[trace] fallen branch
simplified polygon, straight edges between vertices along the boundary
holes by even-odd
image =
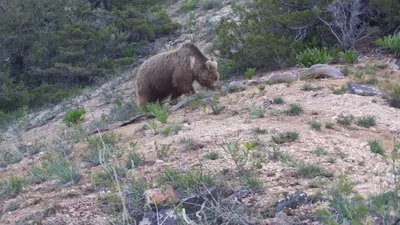
[[[126,126],[130,124],[132,124],[144,118],[147,119],[156,117],[154,115],[150,113],[145,113],[147,114],[140,114],[128,120],[123,121],[110,124],[100,129],[98,129],[89,133],[89,135],[106,131],[115,129],[116,128]],[[211,91],[207,91],[203,92],[199,92],[184,99],[180,101],[175,105],[174,105],[169,109],[169,113],[171,113],[185,106],[192,101],[198,99],[205,99],[213,96],[214,93]]]

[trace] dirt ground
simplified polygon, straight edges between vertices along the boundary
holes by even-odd
[[[339,88],[352,78],[348,78],[339,80],[317,80],[308,82],[321,89],[312,91],[300,90],[306,82],[302,81],[289,84],[266,85],[265,90],[261,92],[257,86],[247,86],[245,91],[230,93],[219,98],[220,106],[225,107],[219,115],[212,115],[209,108],[205,112],[199,109],[182,108],[168,116],[168,124],[178,124],[183,128],[179,133],[168,136],[157,134],[151,129],[139,131],[147,122],[145,121],[112,130],[118,137],[118,145],[120,149],[128,148],[131,141],[137,141],[138,152],[143,155],[145,164],[130,172],[128,176],[149,179],[156,176],[168,167],[181,169],[200,168],[207,173],[222,177],[235,172],[235,164],[220,146],[226,142],[238,140],[247,141],[258,139],[264,144],[270,143],[272,135],[287,131],[299,131],[300,138],[294,142],[279,145],[279,150],[291,156],[294,161],[304,161],[319,165],[333,173],[333,177],[323,179],[328,183],[325,187],[318,188],[312,187],[313,179],[303,178],[294,175],[295,169],[281,162],[270,159],[266,154],[250,161],[258,160],[263,167],[256,169],[257,176],[263,184],[264,191],[253,195],[247,201],[252,208],[262,210],[282,198],[284,194],[301,190],[311,195],[319,191],[325,192],[330,183],[335,182],[340,174],[346,172],[360,194],[367,196],[389,190],[394,187],[392,168],[390,160],[370,151],[368,141],[378,138],[389,153],[393,148],[393,132],[400,130],[400,110],[389,106],[385,99],[375,96],[360,96],[352,94],[333,94],[331,88]],[[107,215],[101,212],[98,206],[97,197],[106,193],[93,189],[87,169],[81,168],[82,178],[78,184],[72,187],[62,187],[53,180],[41,184],[28,186],[14,199],[0,201],[1,208],[0,224],[20,224],[33,218],[43,218],[40,224],[107,224]],[[20,163],[12,165],[0,172],[0,180],[4,181],[13,175],[28,177],[31,166],[38,164],[44,156],[42,152],[29,158],[24,158]],[[28,131],[23,136],[25,141],[35,143],[34,139],[44,138],[49,139],[66,128],[58,121]],[[377,125],[369,129],[354,125],[346,127],[334,121],[340,114],[358,116],[375,116]],[[86,117],[86,125],[105,112],[100,99],[93,97],[84,104],[90,113]],[[400,81],[400,72],[387,69],[378,69],[376,73],[382,81],[389,80]],[[156,157],[155,144],[171,144],[173,149],[170,156],[161,160]],[[303,112],[298,116],[289,116],[281,112],[294,103],[299,104],[303,107]],[[86,144],[82,142],[75,145],[73,157],[78,160],[85,152]],[[261,106],[265,107],[265,114],[263,118],[253,116],[250,110]],[[202,148],[192,149],[182,143],[183,138],[190,139],[194,142],[201,144]],[[323,125],[321,131],[311,130],[309,122],[313,120],[318,121]],[[327,154],[318,156],[313,152],[318,146],[327,149]],[[218,151],[219,158],[215,160],[206,159],[205,154]],[[268,103],[276,97],[282,97],[285,102],[281,105]],[[326,129],[324,125],[330,122],[335,123],[334,129]],[[109,162],[114,165],[123,162],[124,158]],[[93,173],[101,170],[100,166],[90,169]],[[262,151],[267,152],[271,150],[267,145]],[[265,133],[254,132],[258,128]],[[360,70],[359,66],[353,70]]]

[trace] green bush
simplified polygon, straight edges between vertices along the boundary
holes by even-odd
[[[82,117],[86,112],[86,110],[84,109],[69,109],[66,113],[64,117],[63,122],[69,126],[72,124],[77,124],[83,119]]]
[[[345,62],[350,63],[354,63],[358,60],[358,56],[356,51],[352,50],[347,50],[349,51],[340,52],[339,55]]]
[[[398,84],[393,84],[388,87],[388,89],[389,101],[391,106],[396,108],[400,108],[400,85]]]
[[[391,53],[396,54],[400,53],[400,35],[391,35],[387,36],[377,39],[375,42],[377,45],[385,49]]]
[[[296,57],[297,61],[298,59],[298,64],[302,67],[309,67],[313,66],[311,65],[328,63],[329,61],[333,59],[330,55],[327,48],[320,48],[314,47],[316,48],[309,48],[299,53]]]

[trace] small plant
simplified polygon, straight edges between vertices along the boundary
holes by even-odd
[[[222,7],[222,2],[219,0],[202,0],[202,8],[205,10],[210,10],[216,8],[217,8],[217,9]]]
[[[93,166],[96,166],[107,162],[113,152],[115,151],[116,147],[116,135],[113,133],[106,133],[99,136],[97,136],[88,138],[87,154],[83,157],[83,160],[90,163],[92,167]]]
[[[311,121],[310,123],[311,129],[318,131],[320,131],[322,126],[320,122],[316,121]]]
[[[355,63],[358,59],[358,55],[356,51],[354,50],[347,50],[349,51],[340,52],[339,55],[345,62],[350,64]]]
[[[162,123],[167,123],[167,119],[169,114],[169,110],[167,106],[162,106],[158,103],[148,103],[146,107],[149,112],[156,117],[156,119]]]
[[[323,224],[343,224],[343,221],[347,221],[344,223],[353,224],[367,224],[365,220],[369,212],[368,206],[364,199],[353,189],[353,185],[347,178],[347,176],[341,176],[337,185],[333,188],[329,190],[330,200],[329,198],[330,208],[328,209],[319,209],[316,211],[317,215],[321,217]]]
[[[297,104],[291,104],[289,109],[284,111],[286,115],[292,116],[296,116],[300,115],[301,112],[303,112],[303,109],[301,105]]]
[[[54,156],[49,154],[45,156],[45,157],[41,165],[34,165],[30,172],[33,182],[41,182],[53,179],[57,179],[63,184],[75,184],[79,181],[81,177],[77,170],[77,167],[69,162],[69,161],[62,156],[58,154]]]
[[[390,106],[396,108],[400,108],[400,85],[398,84],[389,84],[389,87],[388,85],[387,90],[389,98],[389,102]]]
[[[363,127],[368,128],[372,127],[376,125],[376,118],[373,116],[364,116],[360,118],[359,118],[357,122],[357,125]]]
[[[255,74],[256,68],[247,68],[246,73],[245,71],[245,76],[247,79],[251,79]]]
[[[256,117],[261,118],[263,118],[265,113],[265,109],[262,107],[256,107],[251,109],[251,114]]]
[[[380,141],[378,140],[371,140],[373,141],[369,141],[368,143],[370,147],[371,152],[382,155],[385,155],[385,151]]]
[[[170,151],[172,151],[171,144],[163,144],[162,143],[161,148],[157,145],[157,142],[154,143],[157,156],[157,158],[161,159],[167,157],[173,153]]]
[[[364,79],[365,75],[364,72],[360,71],[357,71],[355,75],[354,74],[355,79],[360,81]]]
[[[310,67],[316,64],[320,64],[327,63],[331,60],[333,59],[329,54],[327,48],[318,48],[314,47],[316,48],[311,48],[307,49],[300,53],[296,56],[298,63],[301,67]]]
[[[194,10],[197,6],[197,0],[187,0],[183,2],[182,3],[181,7],[186,10],[189,11],[190,11]]]
[[[175,189],[179,191],[185,191],[186,194],[195,194],[197,189],[203,187],[209,187],[214,186],[215,182],[212,176],[206,175],[199,169],[193,169],[186,171],[179,171],[175,169],[171,168],[166,168],[160,178],[160,183],[167,183],[171,185]]]
[[[293,161],[292,157],[288,154],[281,151],[275,148],[273,148],[273,150],[269,155],[269,159],[279,161],[286,164],[287,163],[292,163]]]
[[[398,35],[390,35],[377,39],[375,42],[377,45],[385,49],[391,53],[396,54],[398,54],[400,51],[400,35],[396,34]]]
[[[217,160],[219,157],[219,153],[217,152],[210,152],[206,154],[205,157],[206,159],[213,160]]]
[[[82,118],[86,111],[85,109],[69,109],[66,113],[64,117],[63,122],[64,123],[69,126],[71,126],[73,124],[77,124],[84,118]]]
[[[334,123],[329,122],[325,124],[325,128],[330,129],[334,129]]]
[[[332,175],[331,173],[326,170],[322,167],[318,165],[310,163],[302,162],[300,162],[296,164],[296,173],[299,177],[308,178],[314,178],[322,176],[325,177],[331,177]]]
[[[251,150],[257,146],[259,146],[260,142],[259,140],[255,140],[247,142],[244,143],[245,147],[249,150]]]
[[[337,119],[336,118],[337,123],[342,124],[340,125],[350,126],[353,122],[355,118],[353,115],[339,115]]]
[[[21,177],[13,176],[8,179],[8,180],[4,182],[0,182],[0,197],[7,199],[13,198],[17,196],[28,183],[28,181]]]
[[[273,99],[273,103],[276,104],[283,104],[284,102],[284,101],[283,97],[276,97]]]
[[[336,89],[333,90],[333,94],[340,95],[344,94],[346,93],[348,89],[346,85],[344,85],[340,88]]]
[[[247,186],[251,189],[255,191],[259,191],[263,189],[263,183],[258,177],[252,176],[246,176],[245,178],[245,182],[246,186]]]
[[[4,163],[5,165],[9,165],[17,163],[21,161],[22,159],[22,157],[20,153],[18,152],[4,151],[0,151],[0,165]]]
[[[158,126],[155,120],[148,120],[147,122],[149,127],[153,129],[156,134],[158,134],[158,128],[157,130]]]
[[[277,144],[281,144],[290,142],[294,142],[295,141],[299,138],[300,134],[299,132],[295,131],[290,131],[286,132],[277,134],[279,135],[272,136],[272,141]]]
[[[240,148],[238,139],[237,141],[227,143],[226,144],[221,146],[225,152],[229,155],[234,162],[239,173],[243,173],[245,171],[245,167],[249,159],[250,151],[246,148],[247,149]]]
[[[141,155],[135,152],[130,152],[127,158],[125,163],[125,167],[126,169],[130,169],[135,168],[143,164],[143,159]]]
[[[160,132],[165,136],[169,136],[171,132],[172,128],[172,126],[170,125],[168,126],[163,130]]]
[[[314,149],[312,153],[316,155],[317,156],[328,155],[329,153],[325,148],[321,147],[316,147],[318,148]]]
[[[322,88],[320,87],[315,87],[311,84],[310,83],[306,83],[302,86],[301,90],[306,91],[314,91],[319,90]]]
[[[102,171],[94,176],[93,175],[93,180],[96,186],[107,187],[111,187],[115,185],[118,178],[118,182],[121,178],[126,178],[127,168],[125,167],[118,167],[120,166],[114,167],[110,166],[106,164],[105,164]]]

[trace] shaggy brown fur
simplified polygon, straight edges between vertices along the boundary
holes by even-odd
[[[171,96],[170,100],[175,100],[183,94],[194,94],[193,84],[194,80],[204,87],[214,90],[220,88],[218,68],[217,62],[212,59],[210,61],[193,43],[186,43],[179,48],[153,56],[148,59],[139,67],[136,79],[136,99],[138,107],[142,109],[149,103],[159,102],[160,103],[169,96]]]

